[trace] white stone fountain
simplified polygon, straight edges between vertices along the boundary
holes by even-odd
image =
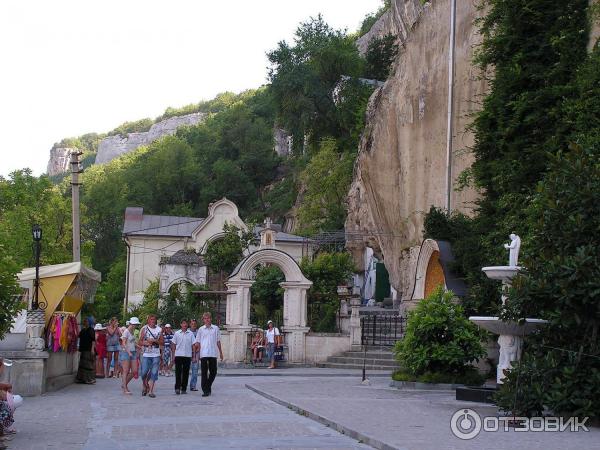
[[[510,321],[504,321],[497,317],[470,316],[469,320],[486,330],[499,335],[498,342],[500,347],[499,356],[499,362],[497,368],[497,383],[502,384],[505,376],[503,371],[511,368],[514,361],[521,360],[522,346],[524,336],[530,334],[548,321],[532,318],[527,318],[520,322]],[[518,265],[518,256],[520,248],[520,238],[515,234],[510,234],[511,244],[504,244],[505,249],[509,249],[509,266],[489,266],[481,269],[491,279],[502,281],[502,305],[506,304],[508,291],[511,286],[513,279],[521,269]]]

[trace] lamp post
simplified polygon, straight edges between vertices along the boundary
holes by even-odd
[[[32,310],[39,310],[39,277],[40,255],[41,244],[42,234],[42,228],[37,224],[32,225],[32,233],[33,239],[35,243],[35,266],[36,270],[35,283],[34,288],[35,286],[34,297],[32,303]]]

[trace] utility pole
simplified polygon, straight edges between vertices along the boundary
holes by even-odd
[[[453,138],[452,134],[453,112],[454,86],[455,47],[456,12],[456,0],[450,0],[450,28],[449,45],[448,68],[448,95],[447,118],[446,160],[446,198],[445,205],[447,213],[451,214],[452,174],[452,154]]]
[[[79,174],[81,173],[79,157],[83,152],[78,151],[72,152],[70,161],[72,177],[71,181],[72,189],[72,220],[73,242],[73,261],[78,262],[81,260],[80,255],[80,213],[79,190],[80,183],[79,180]]]

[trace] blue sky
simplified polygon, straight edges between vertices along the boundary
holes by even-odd
[[[337,28],[357,29],[366,14],[377,10],[382,0],[298,0],[212,1],[172,0],[168,2],[151,0],[107,0],[95,2],[76,0],[21,0],[0,2],[0,62],[3,68],[0,72],[0,175],[6,176],[11,171],[29,166],[37,176],[46,171],[50,147],[63,138],[91,132],[107,132],[125,121],[158,116],[169,106],[177,107],[211,98],[223,91],[239,91],[260,86],[266,81],[267,61],[265,54],[281,40],[291,40],[294,31],[300,22],[321,13],[329,24]]]

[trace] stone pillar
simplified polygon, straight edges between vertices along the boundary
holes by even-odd
[[[228,289],[226,311],[226,315],[227,325],[246,326],[250,325],[249,316],[250,318],[250,288],[254,282],[251,280],[239,280],[232,282],[227,282],[226,285]]]
[[[310,329],[309,327],[293,326],[286,326],[284,331],[285,335],[285,343],[288,348],[288,361],[291,363],[304,364],[306,361],[306,335]]]
[[[307,321],[307,291],[313,283],[307,282],[283,282],[279,284],[284,290],[283,324],[286,330],[290,327],[306,327]]]
[[[246,357],[247,345],[247,336],[251,329],[249,317],[250,309],[250,289],[253,283],[251,280],[235,280],[237,281],[225,283],[228,289],[226,311],[226,323],[225,327],[229,336],[227,348],[224,349],[224,359],[228,362],[244,362]]]
[[[43,333],[45,325],[45,314],[43,310],[38,309],[36,310],[27,310],[26,327],[26,350],[41,352],[45,350],[45,342],[43,337]]]
[[[359,309],[361,301],[359,297],[352,297],[350,300],[351,309],[350,326],[351,348],[354,351],[361,350],[362,346],[362,333],[360,319]]]

